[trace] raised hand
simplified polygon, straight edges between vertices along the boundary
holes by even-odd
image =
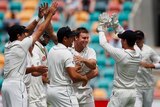
[[[44,16],[44,18],[46,18],[49,12],[49,10],[48,3],[44,3],[43,8],[44,8],[43,12]]]
[[[111,25],[114,29],[115,28],[119,25],[118,16],[116,13],[113,13],[111,16]]]
[[[97,31],[100,32],[105,32],[106,30],[106,26],[103,22],[103,24],[99,22],[99,24],[97,28]]]
[[[108,27],[112,26],[111,25],[111,19],[108,14],[104,12],[105,13],[100,14],[99,17],[99,24],[102,25],[100,24],[104,25],[104,24]]]
[[[58,2],[53,2],[50,8],[49,7],[49,12],[53,13],[51,14],[54,15],[55,14],[58,7]]]
[[[123,33],[124,31],[123,27],[119,24],[118,17],[119,16],[115,13],[114,12],[111,16],[111,26],[115,31],[115,33]]]
[[[105,32],[107,27],[110,27],[111,25],[111,19],[108,14],[104,12],[105,13],[100,14],[99,17],[99,24],[97,28],[97,31],[100,32]]]
[[[46,6],[48,9],[48,3],[44,3],[39,6],[38,15],[39,18],[43,18],[44,14],[45,16],[47,9],[46,11]]]

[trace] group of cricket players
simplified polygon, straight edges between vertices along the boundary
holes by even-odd
[[[4,81],[2,87],[2,99],[3,107],[95,107],[94,98],[92,94],[92,89],[89,83],[90,80],[98,75],[98,67],[96,61],[96,51],[88,46],[90,38],[89,31],[84,27],[79,27],[73,30],[66,26],[59,29],[55,36],[51,23],[51,19],[54,15],[58,7],[58,1],[54,1],[49,7],[47,3],[43,3],[39,8],[37,18],[27,26],[15,25],[11,26],[8,31],[9,39],[5,46],[5,50]],[[160,58],[156,52],[150,47],[144,44],[145,36],[143,32],[139,30],[134,31],[132,30],[124,30],[118,21],[116,13],[110,16],[106,13],[102,13],[99,17],[99,24],[97,28],[99,36],[99,43],[104,49],[107,52],[115,59],[115,66],[112,95],[107,107],[151,107],[153,100],[154,82],[152,72],[152,68],[160,69],[160,63],[159,65]],[[122,48],[116,48],[109,44],[106,38],[106,29],[112,27],[117,35],[121,40]],[[48,53],[45,47],[51,39],[55,44]]]

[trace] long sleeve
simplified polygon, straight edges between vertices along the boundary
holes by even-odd
[[[126,55],[123,49],[116,48],[112,46],[108,43],[106,39],[105,34],[104,32],[99,32],[99,42],[102,47],[117,61],[118,62],[126,56]]]
[[[115,29],[114,27],[114,29],[116,33],[120,34],[124,32],[125,31],[123,27],[119,24],[118,25]]]

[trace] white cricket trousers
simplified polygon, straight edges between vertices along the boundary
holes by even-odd
[[[47,102],[48,102],[50,106],[48,107],[79,107],[77,99],[74,92],[73,87],[69,86],[51,86],[49,85],[47,89]]]
[[[137,88],[136,91],[137,92],[136,97],[135,107],[152,107],[153,98],[153,94],[154,90],[151,86],[151,88],[145,89],[141,89]]]
[[[136,96],[136,90],[134,89],[115,89],[112,91],[112,95],[109,102],[107,107],[134,107]]]
[[[26,87],[23,81],[11,79],[5,79],[2,86],[2,99],[3,107],[28,107],[28,103],[27,99],[28,99],[26,88]]]
[[[74,87],[74,89],[79,105],[79,107],[95,107],[94,100],[94,98],[92,94],[92,89],[90,88],[91,89],[86,88],[88,89],[79,89],[76,87]]]
[[[95,106],[94,102],[90,102],[90,103],[79,104],[79,107],[95,107]]]

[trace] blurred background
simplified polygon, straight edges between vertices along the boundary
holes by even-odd
[[[102,12],[106,12],[110,14],[117,13],[118,15],[118,19],[120,23],[124,29],[142,30],[145,34],[146,38],[146,44],[152,47],[160,54],[160,7],[160,0],[59,0],[59,6],[58,11],[52,18],[52,25],[55,32],[56,33],[60,27],[65,26],[70,26],[73,30],[80,26],[85,27],[89,30],[91,39],[89,46],[95,49],[97,56],[97,63],[99,67],[99,76],[93,79],[92,79],[90,83],[93,89],[93,94],[95,98],[96,107],[106,107],[108,101],[111,94],[113,77],[114,71],[114,66],[115,62],[113,58],[107,53],[104,50],[99,44],[98,33],[97,35],[96,29],[98,25],[98,17]],[[9,39],[7,32],[8,27],[12,26],[14,24],[28,25],[37,15],[38,6],[42,3],[46,2],[51,5],[52,0],[0,0],[0,88],[2,85],[3,80],[4,50],[4,45]],[[160,107],[160,70],[154,70],[155,84],[154,100],[153,107]],[[116,47],[121,48],[121,43],[117,38],[113,38],[114,36],[114,30],[109,28],[107,31],[106,36],[108,42]],[[46,47],[48,50],[54,45],[51,40]],[[0,107],[3,107],[1,103],[1,96],[0,99]]]

